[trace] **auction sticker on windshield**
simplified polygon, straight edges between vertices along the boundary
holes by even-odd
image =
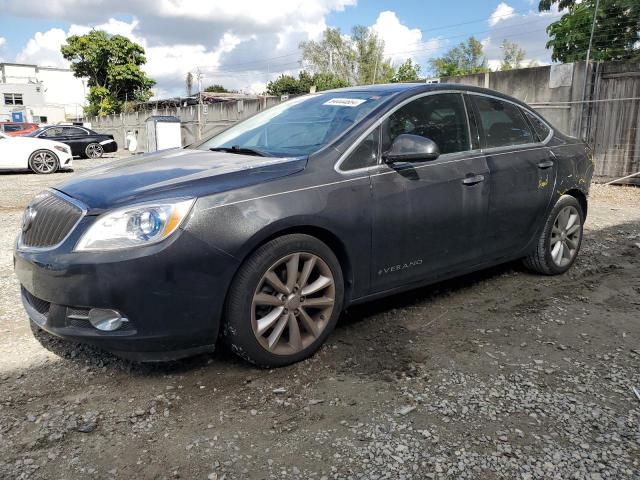
[[[340,106],[355,107],[360,105],[367,100],[362,99],[344,98],[333,98],[324,103],[323,105]]]

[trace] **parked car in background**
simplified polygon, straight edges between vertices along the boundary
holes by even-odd
[[[111,153],[117,151],[118,146],[112,135],[98,133],[85,127],[53,125],[40,128],[30,133],[29,137],[48,139],[64,143],[70,147],[73,155],[83,158],[100,158],[105,153]]]
[[[14,122],[0,122],[0,133],[4,133],[6,135],[14,137],[15,136],[21,136],[26,135],[38,129],[38,125],[34,123]]]
[[[70,169],[72,166],[72,156],[70,148],[66,145],[62,143],[44,139],[24,137],[10,137],[0,132],[0,170],[16,170],[29,169],[39,174],[49,174],[61,170]]]
[[[30,230],[24,230],[15,247],[15,270],[22,287],[22,300],[36,333],[44,331],[71,340],[92,343],[119,354],[140,359],[167,359],[212,350],[220,334],[235,353],[260,366],[281,366],[304,359],[321,347],[345,307],[520,258],[531,270],[548,275],[563,274],[573,265],[580,248],[593,166],[589,148],[578,139],[565,136],[524,103],[494,91],[465,85],[391,84],[347,88],[298,97],[263,111],[190,148],[167,150],[118,164],[106,165],[77,176],[37,196],[28,208],[37,214]],[[531,288],[540,282],[530,278]]]

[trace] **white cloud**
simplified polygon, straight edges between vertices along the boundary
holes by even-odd
[[[489,33],[482,41],[484,48],[484,52],[488,60],[489,67],[493,69],[499,69],[503,55],[501,47],[504,40],[515,43],[525,51],[525,59],[523,65],[527,65],[532,62],[542,65],[551,63],[551,51],[544,48],[549,37],[545,29],[549,24],[558,20],[562,14],[555,8],[547,12],[530,11],[518,15],[511,6],[502,1],[487,21],[491,27]]]
[[[490,26],[494,26],[502,20],[505,20],[514,16],[514,8],[503,2],[501,2],[496,8],[489,18],[488,22]]]
[[[401,23],[395,12],[391,11],[384,11],[379,14],[375,24],[371,27],[385,43],[385,56],[392,59],[392,62],[399,63],[409,58],[419,62],[425,58],[431,56],[441,45],[439,40],[436,37],[423,42],[421,29],[415,28],[410,28]]]
[[[16,60],[21,63],[28,63],[43,66],[65,67],[69,64],[63,59],[60,52],[60,48],[67,38],[67,33],[63,30],[56,27],[45,32],[37,32],[27,43],[21,52],[17,55]]]
[[[2,37],[0,37],[0,48],[2,48],[6,43],[6,38]]]
[[[184,78],[189,71],[195,73],[198,68],[206,75],[203,84],[222,83],[229,88],[247,89],[260,88],[284,71],[298,71],[298,45],[300,41],[318,38],[326,27],[326,14],[355,4],[356,0],[254,0],[243,1],[213,0],[205,2],[198,0],[112,0],[107,11],[126,13],[133,20],[125,21],[108,17],[101,0],[61,0],[34,5],[17,0],[0,0],[0,12],[25,17],[41,17],[73,22],[67,32],[57,28],[35,34],[16,58],[20,62],[62,66],[68,65],[58,51],[68,35],[85,33],[94,28],[126,36],[145,47],[148,62],[143,69],[158,82],[157,92],[178,95],[184,92]]]

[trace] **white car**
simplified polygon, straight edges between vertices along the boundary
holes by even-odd
[[[0,132],[0,170],[17,169],[29,169],[39,174],[46,174],[53,173],[59,170],[71,169],[72,165],[72,154],[69,146],[59,142],[37,138],[25,137],[10,137]]]

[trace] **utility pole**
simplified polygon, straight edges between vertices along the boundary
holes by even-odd
[[[197,119],[198,127],[197,134],[197,138],[199,141],[202,137],[202,78],[202,74],[198,67],[197,71],[198,91]]]
[[[586,99],[587,77],[588,79],[589,65],[591,52],[593,39],[599,6],[599,0],[596,0],[595,8],[593,14],[590,36],[586,57],[585,63],[584,78],[582,96],[582,101],[581,112],[579,121],[578,136],[582,137],[582,129],[584,113],[584,103]]]

